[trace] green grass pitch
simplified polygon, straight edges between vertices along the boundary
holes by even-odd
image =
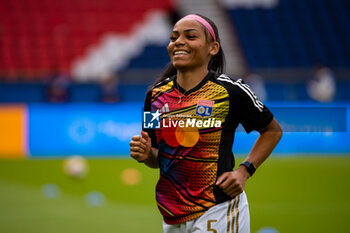
[[[99,232],[110,233],[161,233],[162,219],[156,207],[154,199],[155,186],[158,176],[158,171],[146,167],[130,159],[89,159],[90,172],[85,179],[78,180],[67,177],[62,171],[62,160],[34,160],[0,161],[0,232],[9,233],[17,232],[36,233],[66,233],[75,232],[94,233]],[[286,158],[278,157],[271,157],[261,166],[253,177],[247,182],[246,191],[250,205],[251,223],[251,232],[254,233],[263,227],[270,226],[282,233],[293,233],[328,232],[341,233],[350,232],[350,156],[339,157],[331,156],[299,156]],[[122,180],[122,172],[128,168],[137,169],[141,175],[140,183],[133,185],[127,185]],[[92,191],[99,191],[105,195],[105,204],[101,206],[91,206],[86,202],[85,195]],[[45,197],[42,190],[44,184],[55,184],[60,190],[54,198]]]

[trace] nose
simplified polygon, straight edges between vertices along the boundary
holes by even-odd
[[[175,44],[175,46],[183,45],[184,43],[184,39],[182,35],[181,35],[176,39]]]

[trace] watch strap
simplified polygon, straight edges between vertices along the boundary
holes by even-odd
[[[248,161],[245,161],[241,163],[240,166],[242,166],[246,167],[247,170],[251,177],[255,172],[256,170],[256,168],[253,163]]]

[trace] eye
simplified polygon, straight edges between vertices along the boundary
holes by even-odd
[[[197,33],[190,31],[192,32],[190,32],[186,34],[186,38],[190,40],[194,40],[198,38],[198,37]]]
[[[177,38],[176,36],[170,36],[169,40],[170,38],[170,41],[174,42]]]

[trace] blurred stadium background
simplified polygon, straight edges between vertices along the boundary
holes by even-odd
[[[252,233],[350,232],[350,183],[350,132],[348,126],[350,102],[350,2],[345,0],[137,0],[133,1],[119,0],[0,0],[0,232],[50,233],[55,232],[89,232],[154,233],[161,232],[161,217],[154,202],[154,188],[157,180],[158,172],[128,159],[130,137],[141,130],[141,111],[146,90],[169,61],[166,49],[171,26],[180,17],[189,13],[202,13],[218,24],[227,61],[227,74],[237,78],[243,78],[274,112],[284,129],[284,137],[272,155],[248,183],[246,190],[250,204]],[[257,135],[238,132],[233,150],[241,162]]]

